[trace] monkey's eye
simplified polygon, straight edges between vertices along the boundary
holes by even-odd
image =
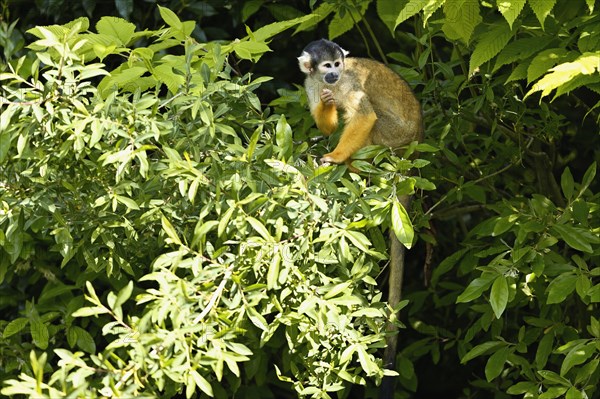
[[[334,66],[337,67],[339,67],[341,64],[342,63],[338,61],[336,62],[335,62]]]
[[[327,62],[329,63],[325,63],[324,66],[327,68],[331,68],[332,64],[331,66],[331,63]]]

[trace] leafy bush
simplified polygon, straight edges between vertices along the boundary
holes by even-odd
[[[354,174],[344,177],[345,167],[317,166],[313,155],[305,159],[308,144],[295,146],[287,119],[262,107],[253,91],[268,78],[234,77],[226,58],[235,52],[240,58],[255,59],[268,50],[265,40],[282,30],[302,22],[303,18],[265,27],[244,40],[226,44],[199,44],[188,38],[195,24],[181,21],[169,9],[159,9],[168,27],[157,31],[136,32],[132,24],[113,17],[101,18],[92,34],[84,17],[63,26],[36,27],[29,32],[39,38],[28,47],[36,51],[35,58],[19,58],[12,72],[1,74],[7,103],[1,117],[2,210],[2,280],[13,287],[13,301],[34,296],[24,309],[11,306],[10,322],[4,321],[1,347],[5,377],[23,367],[20,378],[8,380],[4,395],[24,394],[38,397],[151,395],[170,398],[183,390],[188,398],[198,391],[210,396],[225,397],[238,390],[243,397],[274,396],[275,374],[301,394],[325,398],[328,392],[341,390],[350,383],[366,384],[366,377],[378,382],[386,373],[377,354],[383,346],[388,312],[375,279],[387,254],[382,228],[388,228],[391,210],[399,216],[394,225],[411,241],[412,227],[395,194],[427,185],[427,181],[403,177],[412,168],[426,164],[403,160],[378,147],[366,148],[357,158],[374,158],[378,168],[357,160],[357,167],[371,171],[371,184]],[[109,57],[125,60],[109,74],[102,62]],[[154,40],[146,47],[132,46],[143,36]]]

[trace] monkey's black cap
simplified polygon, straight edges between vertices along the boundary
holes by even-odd
[[[325,39],[321,39],[312,42],[307,45],[303,51],[311,55],[311,60],[313,63],[318,60],[328,59],[333,60],[340,58],[344,59],[345,53],[343,49],[337,44],[331,41]]]

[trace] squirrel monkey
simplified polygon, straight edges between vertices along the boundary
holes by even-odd
[[[308,44],[298,58],[300,70],[306,74],[305,86],[311,113],[318,127],[325,135],[329,135],[338,129],[338,109],[343,112],[344,127],[336,149],[320,158],[322,163],[349,163],[352,155],[359,149],[372,144],[388,146],[395,150],[412,142],[421,140],[423,133],[422,113],[420,104],[406,81],[380,62],[362,58],[345,58],[349,53],[335,43],[327,40],[321,39]],[[390,228],[390,268],[388,302],[392,309],[400,303],[404,263],[404,248]],[[397,349],[397,329],[391,322],[387,329],[389,334],[383,360],[385,367],[394,369]],[[393,398],[395,380],[385,377],[381,387],[381,398]],[[410,202],[410,196],[401,196],[400,201],[406,209]]]
[[[298,59],[300,68],[306,75],[305,86],[311,113],[318,127],[325,135],[329,135],[338,129],[338,109],[344,112],[344,128],[336,149],[320,158],[322,163],[342,163],[348,161],[353,153],[367,145],[376,144],[397,149],[422,138],[423,129],[421,107],[407,82],[386,66],[378,62],[362,58],[346,58],[348,52],[335,43],[322,39],[308,44]]]

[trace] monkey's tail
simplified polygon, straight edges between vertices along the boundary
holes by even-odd
[[[388,303],[391,309],[396,309],[401,300],[404,269],[405,247],[401,244],[392,228],[389,229],[390,252],[390,268],[388,286]],[[386,339],[386,346],[383,357],[384,367],[391,370],[395,370],[398,339],[398,329],[397,324],[393,322],[389,322],[386,328],[388,335]],[[385,376],[381,382],[379,399],[393,399],[395,390],[396,377],[390,376]],[[400,201],[407,209],[410,204],[410,197],[404,196],[399,198]]]

